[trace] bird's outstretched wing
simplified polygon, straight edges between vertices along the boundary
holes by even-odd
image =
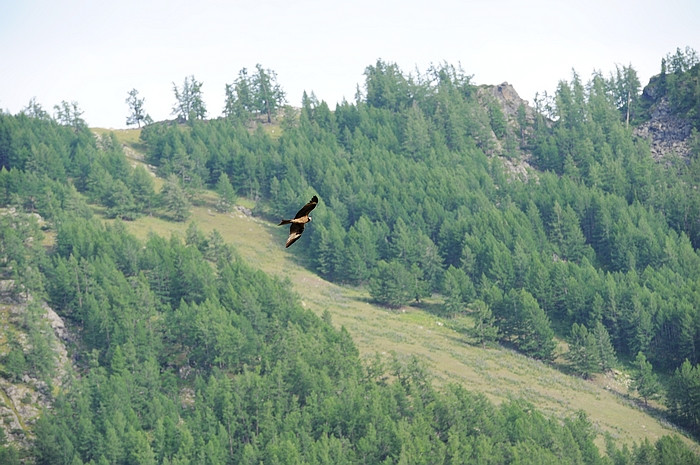
[[[286,242],[286,249],[290,246],[297,240],[300,238],[304,230],[304,224],[298,223],[292,223],[290,226],[290,234]]]
[[[311,200],[311,201],[304,205],[297,213],[294,219],[303,217],[308,215],[316,206],[318,202],[318,199],[316,195],[314,195]]]

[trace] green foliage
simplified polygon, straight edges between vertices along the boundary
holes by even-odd
[[[593,331],[593,335],[595,342],[595,347],[594,352],[598,358],[600,370],[604,372],[612,369],[617,364],[617,360],[614,348],[611,342],[610,337],[604,325],[598,320]]]
[[[700,366],[692,364],[686,359],[681,366],[677,368],[672,378],[668,391],[668,401],[669,409],[674,418],[686,427],[696,431],[700,425]]]
[[[525,354],[541,360],[553,360],[556,346],[554,339],[554,333],[551,327],[550,320],[534,298],[528,291],[521,289],[520,291],[512,290],[499,302],[495,306],[496,310],[494,313],[504,340],[511,342]]]
[[[693,385],[692,367],[697,361],[699,327],[697,309],[700,262],[690,221],[694,204],[679,205],[692,189],[671,175],[690,180],[693,170],[673,172],[648,160],[648,150],[625,128],[612,95],[596,80],[586,87],[576,75],[571,83],[561,83],[551,110],[558,116],[550,128],[538,114],[531,147],[540,171],[525,180],[513,180],[501,165],[491,133],[503,125],[498,112],[481,107],[469,76],[449,65],[432,66],[424,75],[404,76],[397,66],[380,61],[366,69],[365,95],[335,108],[306,95],[298,122],[287,121],[284,132],[274,140],[261,128],[247,128],[234,118],[203,122],[194,117],[188,125],[152,124],[141,131],[148,159],[167,180],[160,197],[172,218],[186,219],[190,195],[205,184],[212,186],[226,175],[235,194],[249,196],[264,215],[291,211],[312,191],[323,200],[305,236],[309,266],[330,279],[368,285],[373,300],[397,308],[441,290],[451,312],[460,312],[474,301],[475,338],[483,344],[495,338],[545,362],[555,357],[555,329],[574,328],[582,350],[598,355],[600,370],[613,365],[615,351],[630,356],[642,348],[659,368],[680,368],[673,402],[685,406],[680,388]],[[191,223],[185,240],[151,235],[144,243],[133,238],[119,220],[109,226],[88,217],[80,191],[118,217],[122,202],[143,213],[156,207],[147,172],[131,169],[114,137],[97,138],[80,126],[64,127],[48,119],[0,114],[0,197],[2,204],[55,219],[56,243],[50,250],[25,242],[21,222],[0,221],[2,273],[16,272],[28,290],[44,293],[50,304],[80,335],[74,350],[81,376],[68,376],[53,405],[36,421],[35,463],[556,463],[607,463],[595,447],[595,429],[583,415],[557,421],[520,402],[494,403],[452,384],[437,390],[417,361],[396,359],[387,367],[363,365],[347,332],[305,310],[287,284],[251,268],[215,236],[205,236]],[[689,460],[688,450],[673,439],[619,449],[611,442],[608,455],[620,463]],[[13,374],[29,369],[52,375],[40,324],[30,336],[36,353],[24,352],[25,369],[16,351]],[[643,398],[654,397],[652,365],[644,358],[636,385]],[[251,107],[268,115],[270,107]]]
[[[84,198],[79,193],[85,193],[92,202],[100,203],[106,207],[110,216],[131,220],[144,212],[151,212],[154,205],[153,181],[143,168],[132,168],[126,160],[120,144],[111,133],[97,138],[82,124],[71,129],[44,118],[30,118],[23,114],[15,116],[0,114],[0,130],[5,136],[0,138],[0,153],[8,156],[0,155],[0,202],[3,206],[12,205],[31,212],[37,212],[47,219],[54,220],[62,211],[85,219],[92,214]]]
[[[227,84],[225,89],[226,97],[224,108],[224,115],[230,119],[236,119],[241,122],[247,122],[253,114],[264,115],[268,124],[272,122],[272,115],[276,114],[285,101],[285,93],[277,82],[276,73],[272,70],[263,68],[262,64],[256,64],[256,74],[249,76],[246,67],[240,70],[238,78],[231,84]]]
[[[185,221],[190,215],[191,203],[184,188],[182,187],[179,179],[172,173],[166,180],[160,195],[165,208],[172,216],[175,221]]]
[[[142,123],[147,124],[151,124],[153,121],[149,115],[145,113],[143,106],[145,99],[143,98],[138,98],[138,92],[135,88],[128,92],[128,96],[125,102],[129,107],[130,114],[127,117],[126,122],[127,126],[135,124],[140,128]]]
[[[416,286],[417,281],[417,277],[413,271],[398,261],[393,261],[389,262],[379,261],[377,265],[376,271],[369,284],[369,292],[371,297],[380,304],[392,308],[399,308],[411,302],[417,295],[419,291]]]
[[[569,350],[566,356],[570,363],[573,370],[585,378],[589,377],[600,370],[601,362],[599,350],[596,341],[595,335],[587,330],[586,326],[574,323],[571,330],[571,336],[569,342]]]
[[[243,121],[247,121],[254,110],[251,85],[252,84],[248,76],[246,68],[242,68],[239,72],[239,77],[231,84],[226,84],[225,89],[226,100],[224,107],[224,115],[228,118],[236,118]]]
[[[645,404],[651,399],[657,397],[661,388],[657,376],[653,371],[652,366],[647,360],[643,353],[639,352],[635,359],[634,364],[637,371],[633,379],[633,387],[644,400]]]
[[[83,111],[79,107],[78,103],[74,101],[72,102],[62,101],[61,103],[54,106],[55,114],[55,119],[59,124],[73,128],[76,132],[87,128],[87,124],[82,118]]]
[[[202,98],[202,82],[198,82],[193,75],[185,78],[181,89],[173,81],[173,90],[176,101],[171,114],[176,116],[182,121],[189,121],[197,119],[203,119],[206,115],[206,107]]]
[[[229,212],[233,206],[236,200],[236,194],[229,180],[228,176],[225,172],[220,175],[216,185],[216,191],[219,196],[216,206],[217,210],[221,212]]]
[[[10,350],[2,357],[2,363],[4,367],[4,371],[3,375],[14,381],[20,380],[25,373],[27,366],[26,358],[24,352],[20,344],[13,340],[12,343],[8,344]]]
[[[697,362],[693,348],[700,334],[696,309],[699,257],[693,245],[698,243],[695,223],[687,219],[700,217],[694,183],[694,166],[654,164],[644,143],[634,138],[626,123],[627,99],[622,96],[629,91],[631,124],[643,117],[638,111],[634,68],[624,67],[608,79],[596,74],[585,84],[577,74],[571,82],[562,81],[553,99],[537,105],[556,119],[552,125],[543,124],[543,115],[536,115],[530,146],[536,166],[544,170],[521,182],[510,182],[498,159],[490,160],[485,154],[494,150],[490,136],[497,113],[481,107],[468,75],[446,64],[432,67],[423,75],[404,76],[396,65],[380,61],[366,69],[364,92],[353,105],[345,101],[332,112],[314,96],[305,95],[298,121],[288,125],[277,140],[261,130],[250,131],[233,120],[216,120],[186,128],[169,125],[151,125],[141,132],[150,160],[162,174],[176,173],[185,186],[197,178],[212,186],[226,172],[237,194],[260,200],[259,211],[277,216],[296,208],[303,191],[317,193],[324,203],[303,238],[317,245],[307,251],[310,266],[329,280],[359,284],[369,283],[380,262],[398,262],[417,277],[415,298],[440,290],[452,311],[478,298],[488,303],[498,317],[497,302],[488,300],[492,282],[505,296],[512,290],[527,289],[556,330],[582,324],[592,330],[600,320],[616,352],[631,357],[642,349],[659,368],[674,369],[686,357]],[[458,285],[449,267],[462,270]]]
[[[498,339],[499,333],[498,329],[495,324],[495,319],[490,308],[482,301],[478,300],[472,303],[472,315],[474,319],[474,326],[471,331],[471,335],[479,345],[480,343],[483,347],[494,342]]]
[[[253,107],[261,114],[266,115],[268,123],[271,123],[272,114],[276,112],[279,107],[284,103],[285,97],[284,92],[277,83],[276,74],[273,70],[263,68],[261,64],[256,64],[257,73],[253,77],[252,86],[255,91],[252,95]]]

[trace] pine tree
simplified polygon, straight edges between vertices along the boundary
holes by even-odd
[[[594,334],[588,331],[585,326],[574,323],[571,330],[571,334],[569,342],[569,351],[566,356],[570,363],[573,370],[585,378],[589,377],[594,373],[600,370],[600,360],[599,353]]]
[[[253,76],[252,81],[254,91],[252,95],[252,101],[255,108],[260,114],[266,114],[267,122],[271,123],[272,114],[276,112],[278,108],[284,104],[285,100],[285,93],[277,82],[275,72],[269,69],[264,69],[261,64],[256,64],[257,73]]]
[[[556,343],[550,321],[548,317],[528,291],[520,290],[520,319],[522,326],[522,331],[518,338],[517,345],[525,353],[535,358],[543,360],[553,360]]]
[[[669,385],[668,394],[668,405],[670,413],[679,421],[684,425],[698,432],[700,428],[700,365],[693,366],[687,358],[680,367],[676,369]]]
[[[152,210],[155,199],[154,181],[152,176],[143,166],[139,165],[132,171],[131,176],[128,182],[128,186],[130,190],[137,208],[142,212],[150,214]]]
[[[410,154],[413,158],[418,159],[426,157],[430,146],[430,130],[429,123],[417,103],[415,102],[407,112],[407,117],[404,140],[402,144],[405,151]]]
[[[190,121],[194,119],[203,119],[206,115],[206,108],[202,96],[202,83],[197,81],[193,75],[185,77],[183,85],[181,89],[173,82],[173,91],[175,95],[176,103],[173,107],[172,114],[176,116],[183,121]]]
[[[247,68],[243,68],[239,71],[239,75],[233,84],[226,84],[225,89],[226,99],[223,113],[228,118],[235,118],[244,122],[248,120],[254,109],[252,91],[253,84],[247,72]]]
[[[644,400],[645,406],[648,402],[648,400],[657,397],[661,389],[661,386],[656,375],[653,371],[653,367],[647,360],[645,356],[642,352],[638,352],[634,362],[634,365],[636,372],[633,378],[633,387]]]
[[[228,176],[224,171],[220,176],[216,186],[216,192],[220,195],[216,205],[217,211],[224,213],[229,212],[235,203],[236,199],[236,194],[229,180]]]
[[[416,278],[411,271],[398,261],[394,260],[388,262],[382,261],[378,262],[374,277],[370,280],[369,287],[370,296],[379,303],[391,308],[399,308],[411,302],[414,298],[416,294]]]
[[[489,306],[484,302],[480,300],[476,300],[471,305],[472,311],[472,315],[474,319],[474,326],[472,329],[472,335],[476,340],[476,342],[484,347],[488,344],[492,343],[497,339],[499,335],[497,326],[495,324],[495,319]]]
[[[595,340],[596,348],[601,370],[605,372],[610,370],[617,364],[617,360],[614,348],[607,330],[602,322],[598,321],[594,329],[593,333]]]
[[[176,221],[185,221],[190,215],[191,204],[184,189],[182,187],[176,175],[170,174],[166,180],[161,195],[165,207],[172,215]]]

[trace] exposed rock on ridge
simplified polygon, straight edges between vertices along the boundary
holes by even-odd
[[[692,125],[686,120],[676,115],[672,114],[667,97],[662,97],[652,108],[649,121],[643,123],[634,129],[635,135],[648,141],[650,146],[652,156],[656,161],[660,161],[673,154],[685,158],[689,157],[691,153],[690,138],[692,129]]]

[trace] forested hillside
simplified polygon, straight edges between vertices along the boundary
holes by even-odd
[[[261,130],[252,132],[228,119],[182,126],[151,125],[142,132],[152,162],[163,176],[175,175],[189,185],[214,184],[223,172],[240,194],[262,200],[259,213],[279,218],[317,192],[325,207],[316,212],[317,221],[304,237],[312,267],[329,280],[368,285],[379,302],[398,307],[436,292],[443,294],[449,307],[457,312],[479,298],[492,309],[503,338],[544,361],[553,358],[552,330],[566,337],[574,323],[591,328],[602,322],[619,356],[634,358],[640,350],[660,369],[673,370],[686,359],[695,365],[700,329],[697,311],[700,262],[697,252],[700,198],[697,188],[698,158],[658,164],[650,157],[647,142],[634,137],[610,89],[623,85],[596,75],[585,85],[576,75],[571,82],[562,81],[545,114],[538,113],[530,139],[522,139],[524,118],[509,124],[498,105],[482,106],[468,77],[450,67],[432,69],[418,78],[405,77],[395,66],[379,62],[367,69],[366,96],[356,104],[344,103],[331,112],[325,103],[306,98],[298,120],[284,120],[285,132],[276,139]],[[522,180],[504,169],[503,157],[515,157],[524,149],[535,169]]]
[[[433,67],[421,75],[407,75],[391,63],[380,61],[366,69],[363,94],[332,109],[306,94],[300,112],[286,110],[275,133],[251,121],[249,112],[231,111],[221,120],[151,123],[140,133],[148,161],[165,181],[157,194],[152,176],[142,167],[131,167],[114,135],[95,137],[76,113],[56,122],[35,104],[20,115],[0,114],[0,202],[3,208],[0,271],[9,286],[6,300],[46,300],[78,336],[71,346],[73,366],[59,381],[44,344],[3,340],[2,376],[18,380],[28,375],[43,381],[52,406],[35,421],[33,447],[18,452],[15,446],[0,445],[4,464],[31,457],[41,464],[123,463],[698,463],[698,459],[676,436],[623,448],[610,437],[604,454],[593,443],[596,432],[583,414],[560,420],[544,417],[535,407],[516,400],[496,406],[481,395],[450,385],[437,391],[418,362],[394,360],[363,364],[348,333],[304,309],[288,285],[249,266],[217,234],[136,240],[121,221],[106,226],[100,216],[128,221],[142,215],[159,215],[182,222],[205,186],[218,190],[222,212],[230,209],[235,193],[255,202],[254,214],[275,219],[289,215],[316,193],[321,200],[312,224],[291,250],[310,268],[331,281],[366,287],[374,301],[394,309],[436,296],[446,316],[470,314],[476,324],[472,335],[481,344],[501,343],[547,363],[562,355],[572,371],[584,377],[619,366],[631,366],[637,391],[646,400],[664,395],[671,417],[696,434],[700,424],[699,316],[700,288],[700,208],[698,143],[690,159],[652,160],[648,142],[632,135],[637,116],[639,87],[632,67],[615,76],[561,82],[555,95],[535,102],[535,108],[507,108],[471,83],[469,75],[447,64]],[[8,326],[26,332],[41,340],[40,319],[28,318]],[[674,82],[689,82],[699,69],[690,55]],[[654,382],[657,375],[669,380],[666,389]],[[42,232],[33,213],[47,221]]]

